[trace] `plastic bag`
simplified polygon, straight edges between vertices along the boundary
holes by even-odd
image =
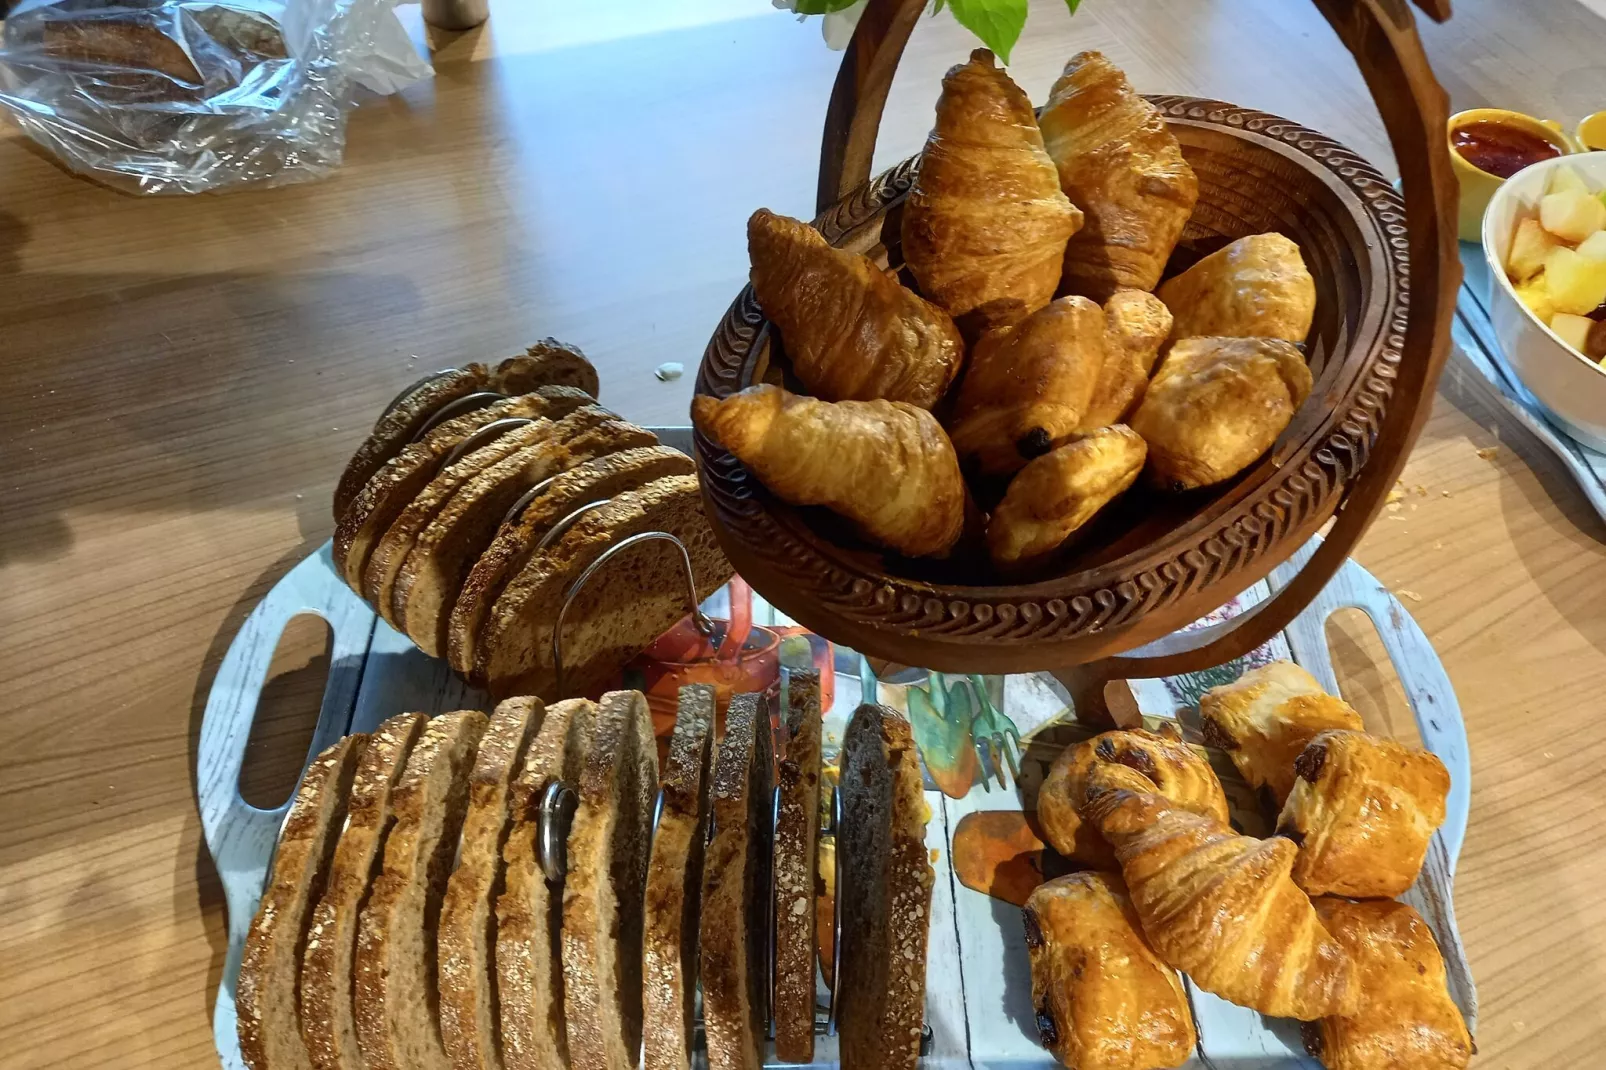
[[[4,21],[4,47],[0,51],[0,103],[34,140],[53,151],[70,168],[120,188],[145,193],[195,193],[248,185],[277,185],[325,176],[342,162],[346,115],[356,85],[385,95],[432,74],[430,64],[418,55],[394,11],[394,0],[62,0],[22,0]]]

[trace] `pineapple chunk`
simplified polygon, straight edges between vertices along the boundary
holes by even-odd
[[[1606,261],[1581,256],[1574,250],[1564,247],[1552,249],[1546,260],[1545,279],[1556,312],[1586,315],[1606,300]]]
[[[1572,190],[1547,195],[1540,200],[1540,221],[1545,230],[1566,241],[1574,243],[1582,242],[1596,231],[1606,229],[1606,204],[1591,194]]]
[[[1542,227],[1537,219],[1527,218],[1520,223],[1513,238],[1507,263],[1509,277],[1516,283],[1526,282],[1541,270],[1550,251],[1559,245],[1558,240]]]
[[[1572,191],[1588,194],[1590,192],[1585,181],[1573,167],[1563,165],[1557,167],[1551,172],[1547,192],[1551,194]]]
[[[1578,245],[1576,251],[1582,256],[1598,260],[1606,260],[1606,229],[1592,234]]]
[[[1533,312],[1540,321],[1548,325],[1555,312],[1555,306],[1550,294],[1547,282],[1543,273],[1528,282],[1515,288],[1515,292],[1520,301]]]
[[[1562,341],[1580,353],[1584,353],[1589,333],[1595,322],[1587,317],[1568,313],[1555,313],[1549,325],[1552,331],[1560,337]]]

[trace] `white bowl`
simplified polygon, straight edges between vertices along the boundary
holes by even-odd
[[[1490,313],[1497,340],[1518,377],[1569,434],[1594,449],[1606,452],[1606,369],[1566,345],[1520,301],[1505,271],[1505,260],[1519,219],[1537,214],[1537,206],[1546,189],[1552,169],[1559,166],[1573,167],[1592,189],[1606,188],[1606,150],[1559,157],[1528,166],[1505,182],[1493,196],[1483,220],[1482,240],[1490,276]]]

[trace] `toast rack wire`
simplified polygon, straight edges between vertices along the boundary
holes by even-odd
[[[449,468],[459,460],[471,453],[489,444],[504,434],[513,430],[533,423],[533,419],[520,417],[509,417],[491,421],[459,441],[445,456],[440,466],[441,472]]]

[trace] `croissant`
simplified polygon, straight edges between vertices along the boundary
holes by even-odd
[[[1162,284],[1157,293],[1174,315],[1173,337],[1219,336],[1279,338],[1303,344],[1311,327],[1316,300],[1315,284],[1295,243],[1279,233],[1246,236],[1205,257],[1186,271]]]
[[[1108,766],[1105,782],[1120,781],[1123,787],[1160,794],[1179,807],[1228,823],[1229,811],[1225,794],[1206,758],[1183,741],[1173,725],[1168,724],[1158,733],[1140,729],[1126,729],[1107,732],[1066,748],[1052,764],[1040,788],[1037,806],[1038,822],[1046,838],[1059,854],[1099,870],[1118,870],[1115,853],[1093,823],[1084,821],[1079,810],[1086,802],[1092,769]]]
[[[922,292],[948,310],[968,337],[978,337],[984,330],[1016,323],[1050,301],[1059,282],[1066,240],[1080,228],[1083,214],[1064,196],[1026,94],[995,64],[992,52],[977,48],[968,62],[947,72],[917,179],[907,198],[902,221],[902,253]]]
[[[1095,768],[1083,817],[1093,821],[1115,851],[1147,939],[1164,962],[1187,973],[1198,986],[1229,1001],[1274,1016],[1308,1020],[1356,1011],[1360,999],[1353,966],[1344,950],[1321,925],[1309,900],[1289,876],[1298,849],[1280,836],[1265,840],[1239,835],[1217,819],[1187,811],[1157,794],[1116,787],[1108,766]]]
[[[1362,717],[1343,700],[1325,693],[1314,676],[1291,661],[1277,661],[1243,674],[1235,683],[1214,687],[1200,699],[1199,707],[1205,744],[1225,750],[1251,787],[1268,786],[1280,808],[1294,786],[1294,761],[1317,734],[1328,729],[1363,730]]]
[[[1133,90],[1122,71],[1101,54],[1091,50],[1072,57],[1054,86],[1039,121],[1047,151],[1057,168],[1062,190],[1086,215],[1085,225],[1066,245],[1061,289],[1103,302],[1122,287],[1153,291],[1198,199],[1198,182],[1159,111]]]
[[[1106,505],[1135,482],[1143,467],[1147,449],[1142,439],[1124,425],[1101,428],[1030,462],[1012,479],[1001,502],[992,513],[986,528],[987,545],[994,564],[1005,570],[1039,565]]]
[[[827,400],[886,398],[929,409],[941,399],[958,372],[964,353],[964,342],[947,313],[901,285],[867,257],[832,248],[818,231],[805,223],[761,209],[748,220],[748,240],[752,285],[761,308],[778,329],[797,378],[814,394]]]
[[[1028,461],[1069,440],[1089,408],[1105,359],[1105,314],[1087,298],[1072,296],[1054,301],[1015,326],[992,331],[976,342],[948,424],[955,448],[966,463],[986,475],[1006,475],[1021,469]]]
[[[1472,1044],[1463,1016],[1447,991],[1445,965],[1431,931],[1419,914],[1407,904],[1390,901],[1357,902],[1325,897],[1313,901],[1318,917],[1355,962],[1361,995],[1360,1004],[1352,1015],[1327,1017],[1302,1027],[1306,1046],[1330,1070],[1464,1070],[1471,1058]]]
[[[1422,867],[1430,837],[1445,819],[1450,776],[1437,755],[1359,731],[1329,730],[1317,735],[1294,762],[1296,780],[1278,819],[1277,834],[1290,839],[1301,847],[1293,871],[1294,881],[1310,895],[1331,894],[1359,897],[1394,897],[1408,890]]]
[[[1185,992],[1177,973],[1162,962],[1144,940],[1123,883],[1114,874],[1080,873],[1045,882],[1033,891],[1022,912],[1031,970],[1033,1003],[1040,1037],[1052,1055],[1071,1070],[1156,1070],[1181,1066],[1189,1059],[1197,1039]]]
[[[907,403],[880,400],[833,402],[793,395],[778,386],[756,385],[720,401],[704,395],[693,398],[692,417],[697,429],[732,453],[781,499],[797,505],[822,505],[852,520],[869,540],[911,557],[946,553],[959,538],[963,524],[965,488],[953,447],[933,415]]]
[[[1132,411],[1147,385],[1160,350],[1172,330],[1172,315],[1164,304],[1151,293],[1129,289],[1117,291],[1105,301],[1105,357],[1089,403],[1077,431],[1090,431],[1122,422]]]
[[[1223,482],[1249,466],[1272,446],[1311,391],[1312,376],[1299,350],[1286,341],[1258,338],[1187,338],[1175,343],[1147,388],[1129,423],[1149,444],[1148,478],[1156,487],[1180,491]]]

